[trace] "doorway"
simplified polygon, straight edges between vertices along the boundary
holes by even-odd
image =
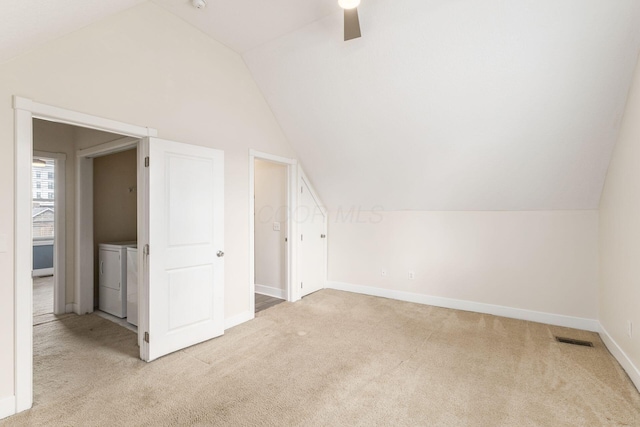
[[[141,360],[150,361],[178,350],[224,334],[224,152],[217,149],[159,139],[155,130],[60,108],[14,96],[13,103],[15,118],[15,193],[14,312],[14,343],[15,413],[28,409],[33,405],[33,309],[31,196],[33,149],[33,122],[37,119],[126,136],[138,142],[137,212],[138,238],[142,250],[138,251],[139,279],[139,318],[138,338]],[[75,222],[73,300],[71,311],[82,315],[93,310],[93,198],[81,197],[76,204],[77,218]],[[93,190],[90,148],[76,147],[83,152],[74,153],[76,183],[75,194],[90,194]],[[100,149],[109,148],[114,152],[131,141],[116,140],[102,144]],[[84,240],[78,236],[90,236]]]
[[[138,232],[137,227],[137,188],[138,170],[137,159],[138,141],[130,141],[131,147],[123,147],[122,151],[102,153],[93,152],[92,178],[93,192],[82,197],[92,197],[93,251],[94,272],[93,289],[94,310],[96,314],[137,333],[138,290],[137,283],[138,258],[137,253]]]
[[[286,299],[288,286],[287,267],[288,229],[288,219],[287,166],[282,164],[255,158],[254,165],[254,186],[255,190],[254,219],[254,257],[256,313],[279,303]]]
[[[290,238],[297,233],[296,223],[291,220],[293,209],[297,202],[296,186],[297,174],[297,164],[295,160],[251,150],[249,157],[249,172],[250,188],[249,201],[251,214],[249,227],[250,231],[250,306],[253,314],[286,300],[292,302],[299,299],[299,293],[293,285],[296,272],[295,265],[295,239]]]
[[[32,175],[34,150],[34,119],[37,119],[126,135],[139,138],[157,134],[156,130],[131,125],[38,103],[26,98],[14,97],[13,104],[15,115],[15,196],[15,247],[14,270],[15,319],[14,328],[15,362],[14,366],[15,390],[15,413],[31,408],[33,401],[33,283],[32,277],[33,261],[32,217],[33,213],[33,200],[31,195],[33,183]],[[77,300],[73,297],[73,302],[66,306],[64,311],[81,313]],[[73,290],[74,296],[80,287],[79,275],[75,274],[74,280],[70,282],[68,288]],[[55,251],[60,252],[65,239],[61,239],[59,245],[54,243]],[[62,230],[56,226],[55,233],[56,239],[62,236]],[[67,176],[70,172],[57,174],[58,178]],[[62,211],[56,208],[55,215],[59,215]],[[76,254],[82,249],[75,245]],[[56,191],[56,196],[63,193]],[[62,261],[61,256],[56,261]],[[54,265],[54,272],[58,271]]]
[[[65,222],[66,198],[65,190],[66,158],[65,153],[56,153],[34,150],[32,164],[32,187],[31,191],[32,207],[31,215],[32,233],[32,251],[33,305],[34,324],[49,321],[53,315],[63,315],[66,311],[66,256],[65,252],[66,244],[66,226]],[[38,146],[40,142],[38,132],[34,131],[34,145]]]

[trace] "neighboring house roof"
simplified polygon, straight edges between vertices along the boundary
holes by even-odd
[[[54,209],[49,207],[40,207],[36,208],[33,208],[32,213],[32,218],[36,218],[36,217],[44,214],[47,212],[49,212],[54,213]]]

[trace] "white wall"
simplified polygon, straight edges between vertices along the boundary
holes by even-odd
[[[13,394],[13,313],[14,159],[14,113],[12,107],[12,95],[19,95],[40,102],[125,122],[158,129],[160,137],[225,150],[225,313],[227,318],[247,312],[250,306],[248,263],[249,258],[248,153],[249,148],[290,158],[294,157],[286,139],[239,55],[233,52],[152,3],[148,2],[52,42],[0,65],[0,197],[3,207],[0,211],[0,400]]]
[[[620,134],[607,175],[600,206],[600,267],[599,312],[601,324],[635,367],[635,375],[625,366],[638,387],[640,386],[640,215],[640,66],[637,66],[633,85],[630,92]],[[627,321],[632,321],[635,329],[631,338],[627,333]]]
[[[347,205],[382,206],[388,211],[408,210],[431,211],[551,210],[596,209],[640,45],[640,3],[636,0],[600,1],[568,0],[503,1],[489,0],[363,0],[360,15],[363,37],[346,43],[342,39],[343,16],[339,11],[247,51],[243,57],[329,210]]]
[[[287,166],[260,160],[255,160],[255,276],[256,288],[256,292],[283,298],[286,287],[286,247],[285,240],[287,228]],[[280,231],[274,231],[274,222],[280,222]]]
[[[362,212],[343,210],[342,213],[332,212],[329,225],[329,281],[473,302],[593,320],[597,319],[598,211],[509,212]],[[408,279],[408,271],[416,272],[413,280]],[[380,275],[383,268],[387,270],[387,278]]]

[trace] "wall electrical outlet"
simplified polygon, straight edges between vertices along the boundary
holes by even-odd
[[[280,222],[274,222],[273,225],[273,231],[280,231],[281,229],[281,227]]]
[[[386,277],[387,277],[388,273],[386,269],[382,269],[381,272],[381,276]]]
[[[628,328],[627,333],[629,337],[632,337],[633,335],[633,325],[632,321],[628,320],[627,322],[628,324]]]
[[[412,279],[411,280],[415,278],[415,272],[413,271],[409,271],[408,274],[408,279]]]

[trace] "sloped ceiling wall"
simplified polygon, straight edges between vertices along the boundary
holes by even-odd
[[[209,0],[205,10],[195,10],[188,0],[152,0],[241,54],[328,208],[357,206],[363,209],[408,210],[527,210],[596,209],[619,126],[640,42],[640,1],[630,0],[363,0],[359,8],[363,38],[342,42],[342,14],[335,0],[235,0]],[[142,0],[60,0],[55,2],[3,0],[0,5],[0,63],[49,40],[136,4]]]
[[[190,0],[152,0],[153,2],[180,17],[205,33],[239,53],[242,53],[305,26],[338,10],[337,0],[206,0],[207,6],[203,9],[199,10],[193,7]]]
[[[610,156],[617,135],[639,47],[640,1],[563,0],[482,0],[363,0],[359,9],[363,38],[343,43],[341,11],[244,53],[245,61],[323,199],[330,209],[358,206],[363,209],[382,208],[386,210],[532,210],[597,209]]]
[[[61,0],[51,1],[41,0],[0,0],[0,63],[34,48],[50,40],[72,32],[86,26],[145,1],[145,0]]]

